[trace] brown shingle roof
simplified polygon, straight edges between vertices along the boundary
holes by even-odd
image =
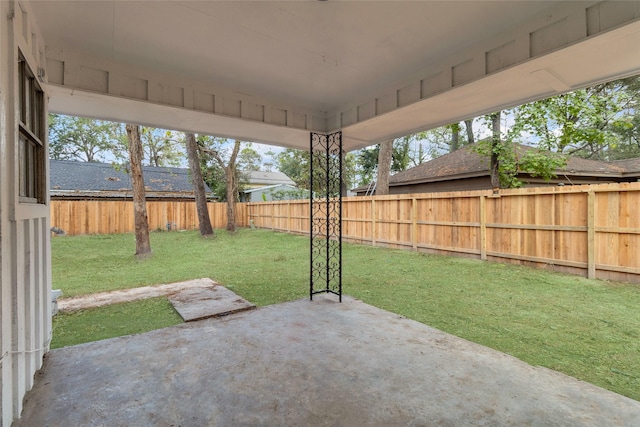
[[[489,172],[489,160],[475,152],[471,146],[466,146],[452,153],[448,154],[442,156],[421,164],[413,168],[398,173],[390,177],[390,185],[402,183],[415,182],[423,182],[457,178],[462,177],[487,175]]]
[[[625,176],[636,176],[640,177],[640,158],[631,158],[633,159],[618,160],[610,162],[610,163],[623,169]]]
[[[415,167],[396,174],[390,177],[390,185],[447,180],[452,180],[463,177],[484,176],[489,174],[489,159],[479,154],[474,150],[474,146],[466,146],[458,150],[421,164]],[[565,168],[555,171],[559,175],[613,176],[618,177],[628,174],[640,174],[640,159],[631,159],[612,162],[606,162],[574,157],[569,157]],[[521,154],[525,151],[536,149],[522,145],[517,145],[517,150]]]

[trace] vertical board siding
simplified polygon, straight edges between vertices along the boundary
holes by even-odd
[[[640,205],[640,183],[609,184],[501,190],[498,196],[489,191],[466,191],[462,192],[353,197],[343,199],[343,237],[345,241],[428,252],[472,257],[496,261],[523,264],[583,275],[592,271],[595,278],[640,282],[640,215],[633,215]],[[300,234],[308,233],[309,200],[250,203],[246,205],[247,217],[255,227]]]
[[[3,419],[1,424],[17,417],[22,411],[22,397],[33,385],[35,372],[42,367],[44,353],[48,350],[50,340],[51,322],[51,309],[49,296],[50,278],[48,267],[48,221],[44,216],[17,220],[11,224],[10,236],[5,236],[15,241],[15,251],[12,255],[14,264],[10,270],[11,288],[3,291],[3,321],[9,320],[10,328],[4,329],[3,334],[8,332],[8,341],[3,341],[2,354],[2,411]]]
[[[73,200],[52,200],[50,204],[51,220],[51,225],[62,229],[68,235],[129,233],[134,231],[133,201]],[[150,230],[167,230],[168,228],[182,230],[192,230],[198,228],[198,222],[195,201],[147,201],[147,213]],[[208,203],[207,205],[213,228],[225,228],[227,223],[227,203]],[[236,225],[243,227],[248,225],[245,203],[236,203]]]

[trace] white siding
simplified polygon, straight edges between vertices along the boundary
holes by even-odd
[[[24,394],[33,386],[34,374],[42,365],[44,353],[48,350],[51,334],[51,311],[50,296],[51,292],[48,193],[46,198],[47,205],[22,204],[18,202],[18,155],[17,144],[18,124],[17,73],[18,51],[22,52],[30,68],[37,73],[39,68],[44,68],[44,46],[27,5],[20,2],[0,1],[0,221],[0,305],[1,309],[0,344],[0,426],[8,426],[20,415]],[[44,174],[48,177],[48,167]]]

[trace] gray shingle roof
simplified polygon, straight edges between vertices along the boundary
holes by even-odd
[[[125,170],[118,170],[110,164],[55,160],[50,160],[50,184],[51,194],[77,192],[75,193],[90,192],[122,192],[131,190],[131,180]],[[165,167],[152,167],[144,166],[143,173],[147,192],[160,193],[193,193],[193,188],[189,169]],[[207,193],[212,191],[206,187]]]

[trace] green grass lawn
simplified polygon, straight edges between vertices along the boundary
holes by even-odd
[[[58,348],[85,342],[94,341],[153,330],[182,323],[182,319],[173,308],[166,297],[157,297],[144,300],[118,304],[66,313],[60,313],[54,319],[53,337],[51,348]]]
[[[640,286],[599,281],[522,267],[349,244],[343,244],[343,292],[368,303],[517,357],[532,365],[541,365],[592,383],[640,401]],[[205,277],[212,278],[257,305],[267,305],[308,296],[308,238],[261,230],[243,229],[232,235],[218,229],[215,239],[202,239],[194,232],[151,233],[153,256],[141,262],[134,258],[135,243],[133,235],[59,237],[52,240],[53,288],[60,288],[69,296]],[[180,321],[164,298],[57,316],[54,321],[54,347],[163,327]]]

